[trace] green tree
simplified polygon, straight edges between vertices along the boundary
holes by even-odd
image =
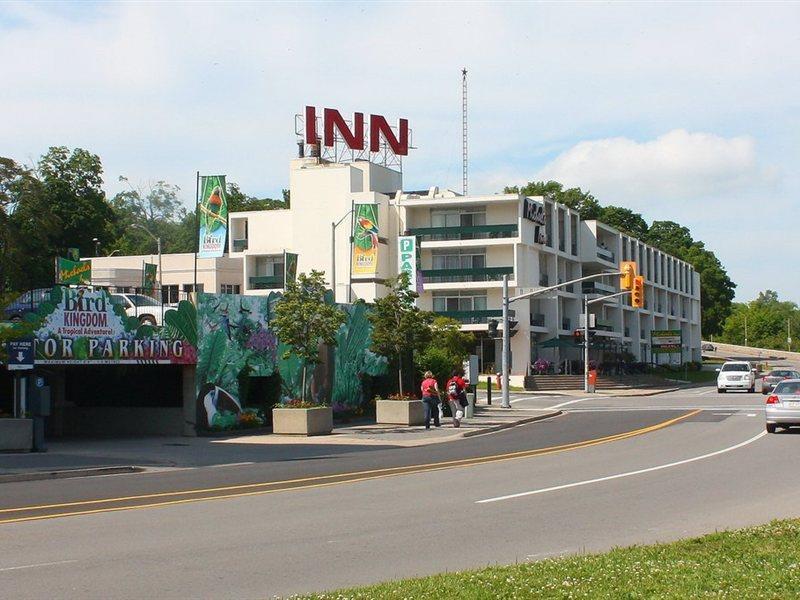
[[[323,272],[312,270],[310,274],[300,273],[296,281],[288,282],[284,296],[276,303],[275,316],[272,325],[279,339],[290,347],[282,356],[287,359],[294,355],[303,360],[301,400],[305,401],[306,394],[307,370],[309,365],[319,364],[319,351],[322,344],[336,346],[336,334],[346,319],[344,312],[332,305],[326,303],[325,298],[326,290]]]
[[[246,194],[242,192],[238,184],[232,182],[228,182],[227,187],[227,197],[229,212],[236,212],[266,210],[287,209],[290,207],[289,196],[289,190],[283,189],[283,198],[279,200],[268,198],[257,198]]]
[[[180,188],[163,181],[159,181],[145,188],[133,188],[119,193],[110,201],[116,216],[115,224],[116,238],[111,250],[118,250],[122,255],[153,254],[155,247],[155,241],[147,232],[162,240],[162,249],[164,253],[190,252],[194,251],[196,235],[193,231],[194,215],[190,215],[182,203],[178,195]],[[120,180],[128,180],[121,176]]]
[[[403,358],[406,353],[422,350],[431,337],[431,324],[433,317],[431,313],[420,310],[414,303],[419,294],[410,288],[408,273],[403,272],[396,278],[387,280],[386,285],[388,292],[384,297],[376,300],[373,309],[367,316],[373,328],[371,350],[383,356],[396,358],[398,370],[398,392],[403,395]]]
[[[725,321],[720,341],[743,345],[746,339],[747,345],[756,347],[774,349],[787,349],[787,340],[790,328],[795,332],[800,331],[800,311],[794,302],[780,301],[777,293],[771,290],[766,290],[760,293],[756,299],[747,303],[734,303],[730,314]]]
[[[69,247],[78,247],[82,256],[95,255],[95,237],[102,247],[107,247],[113,238],[114,213],[102,189],[102,166],[99,156],[78,147],[71,151],[63,146],[50,148],[39,160],[37,169],[39,178],[43,185],[43,191],[50,213],[59,221],[59,229],[52,237],[49,250],[53,255],[62,252]]]
[[[475,338],[473,334],[468,332],[461,332],[459,321],[446,317],[435,317],[432,322],[430,340],[422,351],[415,356],[415,362],[418,370],[422,372],[429,370],[433,372],[436,379],[442,384],[449,378],[452,371],[462,366],[463,362],[475,346]]]
[[[614,206],[606,206],[601,209],[598,219],[604,223],[612,226],[624,233],[639,239],[644,239],[648,233],[648,225],[641,215],[626,208]]]

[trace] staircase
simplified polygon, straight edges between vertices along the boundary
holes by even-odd
[[[530,391],[582,390],[584,386],[583,375],[537,375],[533,376],[526,376],[524,380],[524,389]],[[596,388],[600,390],[613,389],[627,389],[633,387],[653,387],[664,384],[660,378],[644,375],[631,375],[629,376],[598,376]]]

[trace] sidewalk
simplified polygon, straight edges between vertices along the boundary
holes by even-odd
[[[527,410],[503,409],[498,406],[478,406],[474,418],[463,420],[460,429],[453,428],[451,418],[445,418],[441,427],[427,430],[422,426],[409,427],[368,423],[335,427],[331,435],[308,437],[267,434],[261,435],[232,435],[228,437],[150,437],[115,439],[60,439],[48,441],[48,453],[0,453],[0,483],[46,479],[194,468],[228,466],[291,460],[313,459],[369,450],[418,446],[455,441],[462,438],[480,435],[558,415],[558,410]]]

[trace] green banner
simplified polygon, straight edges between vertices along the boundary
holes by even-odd
[[[353,235],[352,274],[357,275],[376,275],[377,269],[379,236],[378,219],[378,206],[374,204],[356,204],[354,208]]]
[[[142,290],[146,295],[152,292],[155,286],[157,274],[157,264],[143,263],[142,282]]]
[[[71,285],[86,285],[91,284],[91,274],[92,268],[91,261],[75,261],[60,257],[56,258],[56,283]]]
[[[298,254],[284,251],[284,256],[284,290],[289,282],[294,282],[297,276]]]
[[[224,175],[202,176],[200,186],[201,194],[199,206],[199,240],[198,257],[211,258],[222,257],[225,252],[225,248],[228,223],[228,211]]]

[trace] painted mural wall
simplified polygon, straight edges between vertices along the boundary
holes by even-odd
[[[225,429],[240,426],[256,426],[263,423],[264,417],[259,408],[246,406],[241,388],[250,378],[278,376],[280,401],[285,402],[301,396],[303,362],[297,356],[282,357],[292,350],[278,339],[271,327],[275,306],[282,295],[273,292],[266,296],[211,294],[201,293],[197,295],[197,370],[196,374],[198,423],[209,429]],[[324,349],[321,363],[314,368],[307,382],[307,396],[319,403],[331,404],[336,412],[358,408],[364,402],[362,381],[365,376],[379,376],[387,371],[387,360],[369,351],[371,327],[366,317],[368,308],[364,303],[339,306],[347,313],[347,320],[337,334],[337,347]]]

